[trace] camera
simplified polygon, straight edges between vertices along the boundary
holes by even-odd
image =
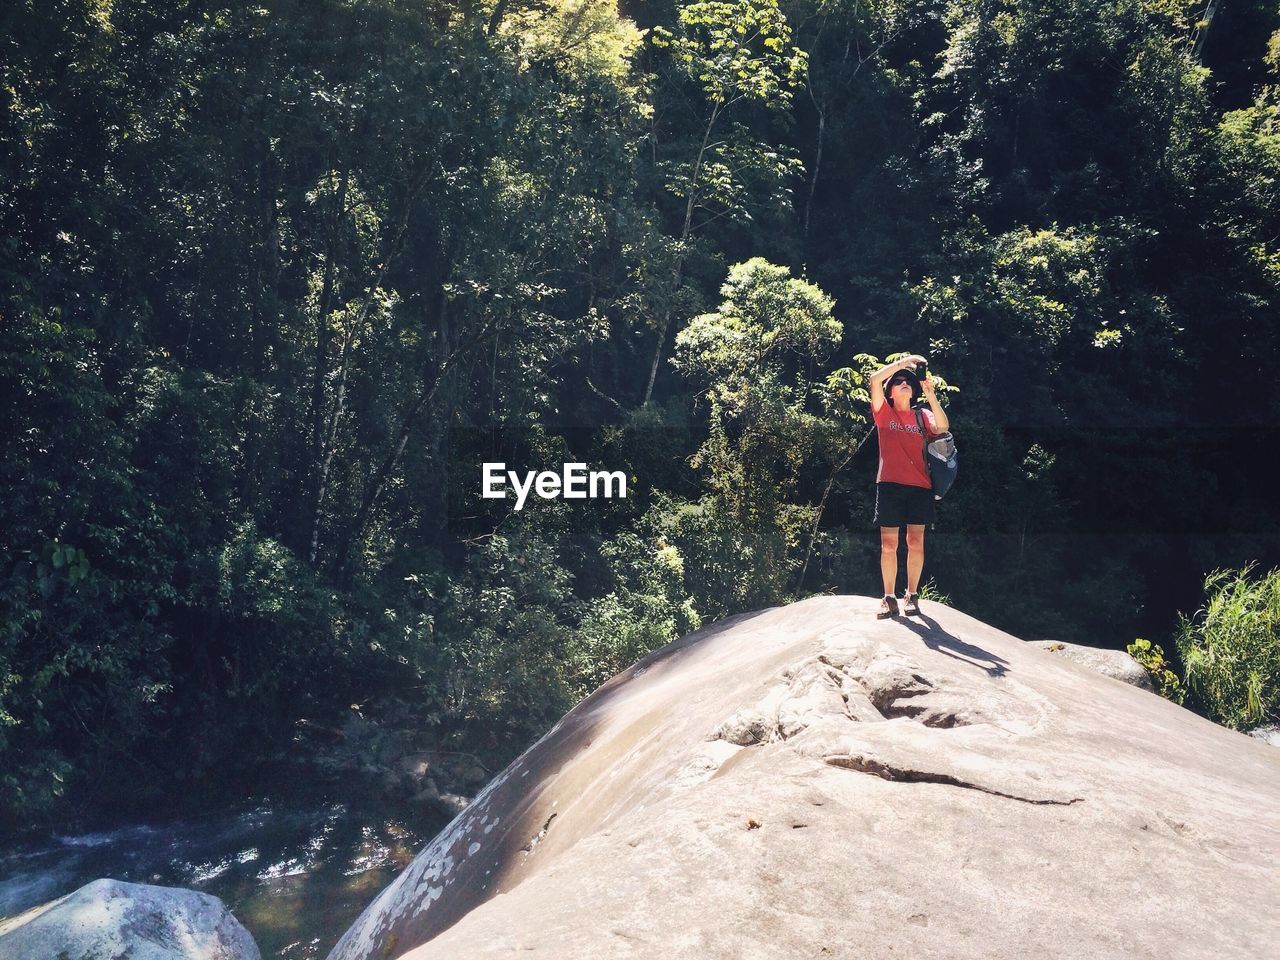
[[[920,362],[915,365],[915,373],[917,380],[923,381],[926,376],[927,366],[927,362]]]

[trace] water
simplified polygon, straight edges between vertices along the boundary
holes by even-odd
[[[439,812],[415,810],[413,803],[393,804],[322,802],[306,805],[259,805],[233,812],[163,824],[136,824],[98,833],[56,837],[50,842],[0,850],[0,920],[71,892],[94,879],[107,877],[125,881],[193,889],[218,896],[255,938],[264,958],[322,959],[361,911],[442,827],[449,817]]]

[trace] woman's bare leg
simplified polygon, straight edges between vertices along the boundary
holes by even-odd
[[[907,589],[909,593],[917,593],[924,561],[924,537],[926,525],[922,524],[908,524],[906,537],[907,543]]]
[[[895,592],[897,572],[898,528],[894,527],[880,526],[881,555],[880,553],[882,577],[885,595],[891,595]]]

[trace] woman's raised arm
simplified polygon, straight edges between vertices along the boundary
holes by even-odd
[[[877,410],[886,399],[883,390],[883,384],[891,375],[910,366],[926,362],[924,358],[917,355],[911,355],[888,364],[871,374],[868,379],[869,383],[869,394],[873,410]]]

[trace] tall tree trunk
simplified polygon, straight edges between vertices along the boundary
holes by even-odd
[[[670,315],[666,313],[657,330],[657,340],[641,406],[649,404],[659,365],[661,352]]]
[[[819,107],[818,112],[819,122],[818,126],[816,152],[813,171],[810,179],[803,220],[803,237],[807,242],[810,232],[811,212],[823,154],[825,126],[825,111]]]
[[[509,0],[499,0],[495,4],[488,22],[486,30],[486,33],[489,37],[495,35],[504,17]]]
[[[308,561],[313,569],[317,561],[322,510],[322,496],[323,484],[321,467],[324,451],[323,432],[325,399],[324,383],[328,373],[329,319],[332,307],[336,277],[336,248],[338,232],[344,213],[349,181],[349,165],[344,164],[326,241],[324,276],[315,327],[316,342],[310,419],[311,475],[311,517],[308,553]]]
[[[381,289],[390,266],[400,252],[407,229],[409,215],[418,193],[426,183],[431,166],[428,160],[407,192],[394,234],[375,277],[356,315],[345,330],[339,355],[338,378],[334,399],[327,423],[323,428],[318,461],[318,475],[314,489],[312,540],[315,545],[312,566],[317,565],[319,557],[318,543],[328,480],[336,448],[337,435],[345,408],[346,386],[358,333],[362,331],[375,297]]]
[[[264,138],[261,158],[258,165],[258,182],[255,196],[256,244],[257,248],[252,275],[252,294],[250,308],[250,377],[243,415],[245,423],[244,455],[237,497],[242,513],[251,512],[255,488],[255,480],[268,412],[254,395],[263,393],[270,364],[278,350],[279,328],[278,290],[280,251],[277,198],[279,174],[275,153],[268,138]]]
[[[678,292],[681,280],[685,253],[684,246],[691,232],[691,223],[698,180],[706,151],[708,147],[713,129],[723,105],[720,101],[716,101],[702,140],[688,187],[685,216],[681,236],[681,246],[677,256],[674,283],[672,290],[673,296]],[[671,319],[671,311],[668,305],[658,328],[656,345],[641,406],[648,405],[651,399],[662,352]]]

